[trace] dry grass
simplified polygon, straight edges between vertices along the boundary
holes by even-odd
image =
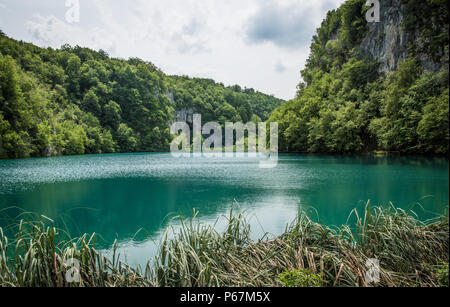
[[[365,281],[366,261],[370,258],[379,259],[381,266],[379,286],[440,286],[437,272],[443,263],[448,263],[449,251],[449,222],[448,213],[433,220],[421,222],[412,213],[391,207],[385,208],[367,206],[363,216],[359,216],[355,209],[348,220],[355,220],[354,225],[345,225],[338,228],[331,228],[314,222],[305,215],[300,215],[288,226],[283,234],[273,239],[255,242],[250,239],[250,228],[244,215],[229,213],[227,230],[220,234],[213,226],[203,225],[197,221],[196,214],[189,220],[180,219],[182,228],[169,240],[170,227],[161,240],[157,257],[147,266],[144,272],[129,267],[118,259],[115,243],[112,259],[101,256],[95,249],[95,236],[86,235],[76,240],[65,240],[59,232],[42,221],[37,223],[23,222],[19,225],[16,239],[10,243],[0,228],[0,286],[38,286],[47,287],[70,286],[135,286],[193,287],[216,286],[268,287],[281,286],[278,276],[285,271],[303,270],[322,276],[324,286],[373,286]],[[71,258],[80,260],[81,283],[68,284],[65,279],[67,268],[65,261]]]

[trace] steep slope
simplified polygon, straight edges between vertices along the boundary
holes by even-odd
[[[168,125],[185,111],[202,113],[205,120],[226,121],[254,121],[267,120],[272,110],[284,101],[264,94],[251,89],[243,89],[238,86],[226,87],[211,80],[166,75],[152,64],[135,58],[127,60],[110,58],[104,51],[97,52],[86,48],[65,46],[59,50],[40,48],[29,43],[19,42],[7,37],[0,30],[0,158],[17,158],[37,156],[130,152],[168,151],[171,138]]]
[[[297,97],[273,111],[270,121],[278,121],[280,125],[280,148],[287,151],[316,152],[356,152],[376,150],[396,151],[404,153],[420,153],[443,154],[448,153],[449,132],[448,101],[448,2],[441,0],[418,1],[414,0],[391,0],[381,1],[381,18],[379,23],[366,23],[365,14],[368,8],[363,0],[348,0],[340,8],[329,12],[313,39],[310,56],[302,73],[303,81],[299,84]]]

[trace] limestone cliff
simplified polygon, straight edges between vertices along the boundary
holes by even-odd
[[[407,5],[407,1],[401,0],[380,0],[380,22],[374,22],[368,23],[368,30],[367,34],[363,39],[360,45],[360,48],[364,55],[371,57],[380,63],[379,72],[391,72],[396,70],[398,63],[404,60],[410,55],[412,45],[420,41],[419,37],[423,34],[423,29],[414,29],[414,27],[408,27],[405,25],[407,16],[413,14],[420,15],[420,7],[415,10],[411,10]],[[441,62],[432,57],[428,53],[416,54],[425,70],[435,71],[439,70],[442,66]],[[441,57],[448,57],[448,49],[446,54],[441,54]],[[441,29],[442,33],[448,32],[448,29]],[[422,16],[411,16],[419,20]]]
[[[382,1],[380,7],[380,22],[373,22],[368,24],[369,29],[367,35],[363,40],[360,46],[364,54],[372,57],[377,60],[380,64],[379,70],[383,72],[390,72],[396,70],[398,63],[406,59],[408,55],[407,48],[408,40],[408,36],[402,25],[404,21],[404,7],[401,3],[401,0],[394,0],[392,1]]]

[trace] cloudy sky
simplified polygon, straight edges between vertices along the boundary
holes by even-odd
[[[311,38],[328,10],[338,7],[343,0],[140,0],[0,0],[0,29],[11,37],[43,46],[58,48],[65,43],[106,50],[111,56],[123,58],[138,57],[153,63],[168,74],[181,74],[198,77],[212,78],[227,85],[237,84],[259,90],[286,99],[293,99],[300,76],[299,72],[303,67],[308,56]],[[74,13],[79,2],[79,23]]]

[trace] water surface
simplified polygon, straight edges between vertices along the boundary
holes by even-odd
[[[154,252],[154,247],[147,235],[157,239],[170,217],[176,215],[190,216],[193,208],[200,211],[201,220],[212,223],[219,215],[226,214],[234,202],[250,214],[255,237],[267,232],[278,234],[283,231],[287,223],[293,220],[299,210],[310,209],[316,220],[329,225],[342,225],[353,208],[363,209],[368,199],[374,204],[387,205],[390,201],[397,207],[408,209],[414,207],[421,219],[432,218],[434,213],[442,212],[449,203],[449,160],[444,158],[349,156],[280,155],[278,166],[273,169],[260,169],[258,161],[247,158],[239,159],[219,158],[174,158],[169,154],[124,154],[120,155],[100,155],[0,161],[0,211],[0,228],[9,225],[20,211],[12,206],[47,216],[60,225],[64,224],[74,236],[84,233],[98,233],[104,240],[101,246],[107,249],[117,237],[131,264],[143,264]],[[145,235],[134,236],[140,228],[145,229]]]

